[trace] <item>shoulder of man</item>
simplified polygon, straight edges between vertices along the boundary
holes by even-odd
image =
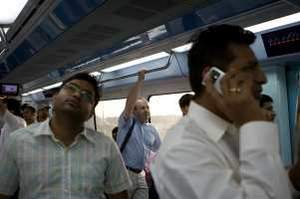
[[[87,134],[87,136],[92,139],[93,139],[94,142],[98,143],[102,143],[113,144],[114,142],[113,140],[103,133],[101,132],[99,132],[89,128],[86,128],[85,130]]]
[[[134,117],[133,115],[127,116],[126,117],[124,112],[122,112],[118,119],[118,126],[128,125],[131,124],[134,118]]]
[[[146,123],[147,127],[151,129],[154,133],[158,133],[157,129],[155,127],[152,123]]]
[[[28,127],[24,126],[26,128],[21,128],[16,130],[11,133],[11,135],[13,138],[14,139],[21,139],[25,137],[29,137],[33,136],[36,132],[40,130],[42,124],[40,123],[35,123],[29,126]],[[22,120],[19,120],[20,124],[23,124],[23,121],[21,117],[20,119]],[[25,124],[26,126],[26,123]]]

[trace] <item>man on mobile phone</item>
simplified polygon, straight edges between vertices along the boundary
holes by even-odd
[[[191,87],[195,94],[194,99],[191,103],[187,116],[171,129],[167,135],[152,168],[153,175],[160,197],[164,199],[257,199],[287,199],[291,198],[288,178],[282,164],[279,153],[278,134],[277,126],[267,116],[265,110],[258,106],[263,84],[267,81],[265,75],[261,69],[255,56],[249,45],[255,41],[255,34],[238,26],[228,25],[219,25],[210,27],[199,34],[188,55],[189,76]],[[220,81],[220,93],[216,87],[212,76],[206,74],[213,66],[226,73]],[[201,83],[205,77],[205,86]]]

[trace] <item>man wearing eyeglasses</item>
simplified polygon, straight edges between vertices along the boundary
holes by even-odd
[[[84,122],[88,120],[94,113],[94,109],[100,99],[97,87],[97,81],[91,76],[86,73],[79,73],[64,81],[62,86],[59,91],[53,98],[53,115],[50,120],[32,125],[25,129],[19,130],[11,134],[4,145],[4,149],[0,157],[1,161],[0,166],[0,199],[5,199],[14,193],[19,184],[20,190],[19,197],[25,199],[36,198],[34,199],[55,198],[84,199],[100,198],[105,199],[105,194],[111,199],[128,199],[127,189],[130,184],[129,177],[123,164],[121,156],[117,147],[112,140],[100,133],[84,128]]]

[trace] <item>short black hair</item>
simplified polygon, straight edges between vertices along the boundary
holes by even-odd
[[[262,94],[260,97],[260,99],[259,104],[260,102],[260,107],[261,107],[266,103],[270,102],[273,103],[273,101],[272,97],[268,96],[270,95]]]
[[[3,101],[4,104],[6,104],[8,110],[15,115],[20,116],[21,116],[21,104],[19,100],[11,98],[5,98]]]
[[[25,103],[23,104],[22,104],[20,108],[22,112],[25,108],[26,107],[30,105],[26,103]]]
[[[187,106],[189,106],[191,101],[192,100],[194,96],[191,94],[186,94],[182,96],[179,100],[179,105],[181,108]]]
[[[188,54],[189,78],[192,90],[194,91],[196,96],[200,95],[203,87],[202,83],[202,73],[204,68],[208,66],[216,66],[223,70],[227,70],[226,66],[235,58],[228,48],[230,44],[244,44],[249,45],[253,43],[256,38],[255,34],[249,31],[243,29],[242,27],[234,25],[222,24],[224,25],[217,25],[211,26],[204,30],[199,33],[192,39],[193,45],[191,49]]]
[[[25,111],[25,109],[27,109],[31,111],[33,113],[37,112],[36,111],[36,109],[32,106],[28,105],[24,107],[23,111]]]
[[[89,82],[92,86],[94,90],[95,95],[94,98],[95,102],[95,106],[96,106],[100,99],[100,94],[98,88],[98,83],[95,77],[85,72],[81,72],[74,75],[63,81],[61,88],[66,84],[71,81],[77,79],[77,80],[81,80]]]

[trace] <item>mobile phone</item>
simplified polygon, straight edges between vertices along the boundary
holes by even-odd
[[[221,86],[220,83],[225,74],[223,71],[214,66],[215,67],[211,67],[205,76],[208,77],[210,77],[212,79],[213,83],[214,86],[219,93],[222,94]],[[206,82],[202,81],[202,84],[205,85],[205,83]]]

